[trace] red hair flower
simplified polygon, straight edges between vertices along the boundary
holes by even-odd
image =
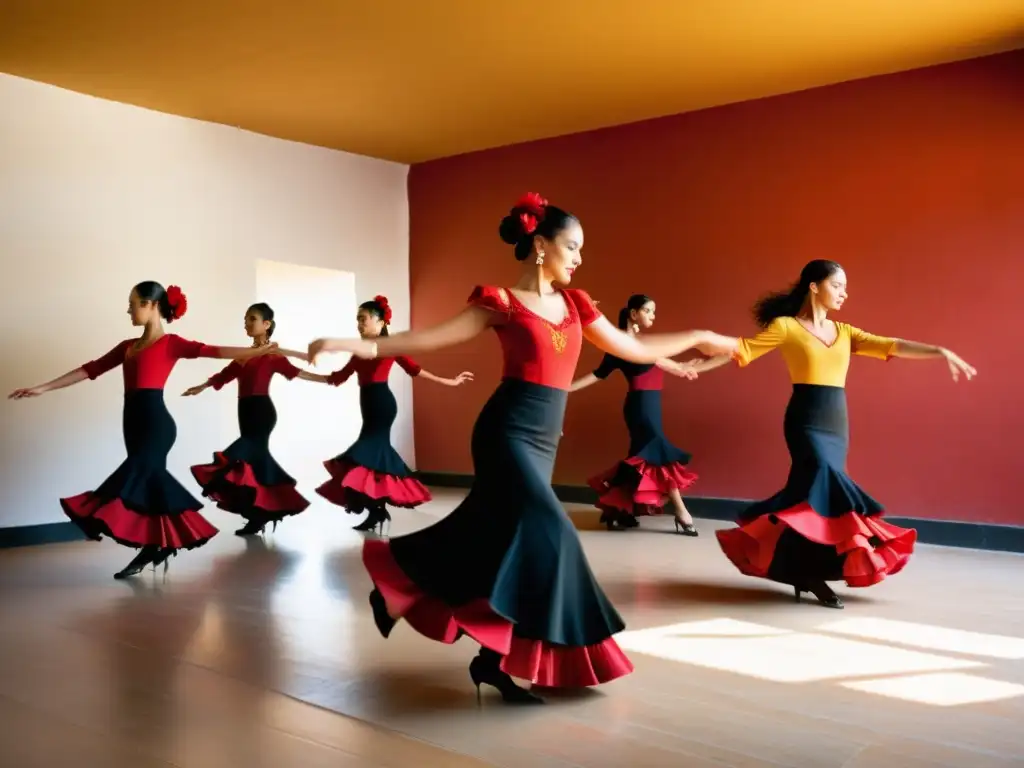
[[[169,305],[172,311],[172,319],[176,320],[181,318],[187,312],[187,299],[180,287],[173,285],[168,287],[166,291]]]
[[[539,222],[543,219],[548,201],[535,192],[529,192],[522,196],[517,202],[512,211],[519,211],[519,218],[524,234],[529,235],[534,233]]]
[[[374,302],[378,304],[381,308],[383,313],[383,322],[389,325],[392,318],[392,312],[387,297],[382,295],[378,295],[374,297]]]

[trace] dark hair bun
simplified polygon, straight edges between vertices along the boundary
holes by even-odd
[[[499,235],[504,242],[510,245],[516,245],[524,236],[524,231],[523,224],[518,214],[512,215],[511,213],[503,218],[499,227]]]

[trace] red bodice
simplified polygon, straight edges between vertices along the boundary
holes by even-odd
[[[233,380],[238,379],[238,397],[259,396],[268,395],[271,380],[276,373],[282,375],[290,380],[295,378],[302,372],[283,355],[271,353],[242,362],[233,361],[221,371],[210,378],[208,382],[215,390],[219,390]]]
[[[120,365],[122,365],[125,391],[144,389],[163,389],[177,360],[219,356],[219,348],[188,340],[174,334],[166,334],[140,351],[132,352],[131,348],[137,339],[124,340],[103,356],[81,366],[92,380]]]
[[[529,310],[507,289],[490,286],[478,286],[468,299],[470,304],[493,311],[495,316],[492,325],[500,341],[503,353],[503,378],[511,378],[554,388],[568,390],[573,378],[583,342],[583,328],[601,317],[596,305],[583,290],[565,289],[561,291],[566,305],[566,315],[562,322],[553,324]]]
[[[416,362],[405,356],[365,359],[357,358],[353,356],[343,368],[330,374],[328,378],[328,383],[337,386],[348,380],[353,374],[357,374],[357,379],[360,387],[366,386],[373,383],[382,383],[387,382],[393,365],[397,363],[411,377],[418,376],[422,369]]]

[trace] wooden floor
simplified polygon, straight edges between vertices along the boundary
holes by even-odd
[[[20,768],[113,768],[262,766],[448,768],[494,765],[518,768],[704,766],[824,768],[989,768],[1024,765],[1024,561],[1015,555],[922,547],[906,572],[869,591],[842,590],[845,612],[795,602],[781,587],[736,575],[714,543],[714,523],[699,521],[700,539],[671,535],[667,520],[645,520],[641,530],[611,533],[596,529],[596,517],[582,508],[572,510],[595,572],[630,626],[619,638],[637,667],[634,675],[595,690],[549,697],[547,707],[507,709],[490,690],[479,707],[466,668],[476,649],[466,640],[449,647],[429,642],[400,624],[387,642],[376,634],[366,601],[370,586],[359,560],[360,535],[348,530],[355,520],[316,503],[307,513],[262,540],[247,542],[231,535],[234,519],[214,509],[209,516],[224,532],[203,549],[174,559],[167,577],[150,572],[127,583],[110,578],[133,554],[107,541],[0,551],[0,764]],[[392,535],[426,525],[453,507],[459,494],[443,491],[423,512],[398,512]]]

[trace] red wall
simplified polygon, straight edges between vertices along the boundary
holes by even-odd
[[[852,437],[850,472],[895,515],[1024,524],[1024,374],[1021,293],[1024,288],[1024,52],[998,56],[426,163],[412,167],[409,181],[413,328],[425,327],[459,311],[474,283],[512,284],[520,269],[497,235],[498,222],[520,193],[534,189],[579,216],[585,229],[584,263],[573,284],[588,290],[612,317],[631,292],[646,292],[657,298],[660,329],[707,328],[740,335],[754,330],[748,309],[759,293],[791,283],[806,260],[834,257],[847,267],[850,297],[841,318],[870,331],[949,346],[980,369],[976,381],[954,385],[941,362],[854,360],[848,382]],[[665,430],[676,443],[694,454],[695,495],[757,499],[781,488],[789,466],[780,426],[790,386],[781,358],[774,354],[743,371],[729,366],[691,383],[670,379],[665,392]],[[418,468],[431,471],[471,472],[469,444],[473,420],[501,374],[497,340],[490,334],[465,346],[424,357],[428,369],[449,374],[469,367],[479,376],[470,388],[453,390],[418,381],[415,391],[415,427]],[[621,457],[628,443],[620,412],[624,383],[618,377],[571,396],[555,481],[578,484]],[[580,373],[593,368],[601,354],[589,347],[581,358]]]

